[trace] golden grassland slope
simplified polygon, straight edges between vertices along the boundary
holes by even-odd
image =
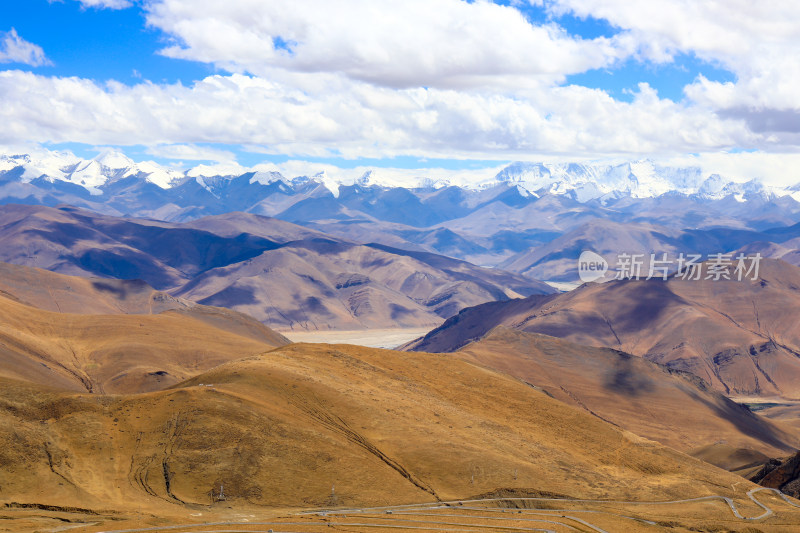
[[[614,426],[575,407],[564,404],[514,378],[444,355],[409,353],[341,345],[294,345],[220,366],[167,390],[143,394],[107,396],[71,393],[3,377],[0,386],[0,460],[4,475],[0,490],[0,502],[132,511],[137,507],[157,514],[180,505],[202,510],[210,501],[211,492],[223,485],[229,504],[294,508],[379,505],[461,498],[502,488],[549,492],[575,498],[633,500],[667,500],[716,495],[741,498],[753,485],[739,477]]]
[[[0,297],[0,375],[69,389],[105,393],[138,392],[163,388],[220,364],[250,354],[260,353],[287,343],[286,339],[252,319],[238,313],[199,306],[182,310],[167,311],[156,315],[86,315],[46,311],[25,305],[8,297]]]
[[[86,278],[61,274],[37,268],[0,262],[0,295],[8,296],[28,305],[45,310],[69,313],[96,314],[153,314],[172,309],[185,309],[198,304],[171,296],[161,291],[157,291],[141,280],[119,280],[99,278]]]
[[[554,296],[488,304],[464,311],[424,338],[410,344],[408,348],[429,351],[452,351],[484,335],[495,326],[504,325],[515,329],[558,337],[580,344],[616,348],[677,369],[691,372],[726,394],[791,398],[800,398],[800,330],[796,327],[800,311],[800,269],[781,260],[761,260],[759,277],[756,281],[659,279],[614,281],[601,284],[586,284],[571,292]]]
[[[800,441],[795,431],[761,417],[710,388],[707,384],[688,373],[672,370],[639,357],[612,349],[587,347],[552,337],[498,327],[481,340],[470,344],[453,354],[458,357],[514,376],[542,389],[554,398],[582,408],[599,417],[639,435],[683,451],[723,441],[732,446],[752,449],[773,457],[791,454],[797,449]]]
[[[736,447],[722,441],[716,443],[694,449],[688,452],[691,456],[697,458],[748,478],[767,464],[774,460],[764,454],[752,449]]]
[[[120,280],[101,278],[85,278],[60,274],[37,268],[0,262],[0,295],[30,306],[49,311],[85,314],[158,314],[169,311],[189,316],[217,328],[275,346],[286,344],[288,340],[249,316],[230,309],[201,305],[189,300],[174,297],[162,291],[156,290],[141,280]]]
[[[147,528],[154,531],[188,530],[197,531],[243,531],[392,530],[413,526],[438,530],[446,523],[473,529],[544,526],[553,531],[593,530],[590,522],[607,531],[730,531],[775,533],[792,531],[800,522],[798,509],[766,492],[756,497],[772,510],[753,523],[735,516],[724,497],[748,518],[764,514],[746,495],[756,487],[733,475],[615,427],[549,397],[519,381],[447,356],[402,353],[348,346],[292,345],[263,355],[229,363],[169,390],[129,396],[104,396],[68,393],[12,380],[0,382],[0,465],[7,466],[0,490],[0,530],[7,524],[15,533],[80,526],[88,532]],[[458,494],[460,498],[553,497],[557,500],[512,500],[410,509],[351,511],[353,506],[434,502]],[[301,509],[342,508],[325,516],[297,514]],[[224,485],[228,500],[210,504],[210,495]],[[515,516],[499,515],[508,506]],[[608,502],[618,498],[638,503]],[[569,497],[593,499],[570,502]]]

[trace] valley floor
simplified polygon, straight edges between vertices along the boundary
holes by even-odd
[[[314,343],[345,344],[377,348],[395,348],[417,338],[424,336],[433,328],[425,327],[423,328],[403,328],[338,331],[334,330],[316,331],[283,331],[282,333],[293,342]]]

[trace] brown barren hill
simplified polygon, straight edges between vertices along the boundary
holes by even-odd
[[[800,330],[797,325],[800,314],[800,269],[782,261],[765,259],[761,262],[758,280],[728,281],[668,279],[614,281],[601,284],[586,284],[571,292],[549,297],[533,297],[523,300],[487,304],[463,311],[423,338],[408,345],[408,349],[443,352],[456,350],[471,340],[479,339],[499,324],[522,331],[559,337],[579,344],[616,348],[680,370],[690,371],[729,396],[781,396],[785,398],[800,398]]]
[[[688,452],[691,456],[702,460],[724,469],[738,474],[750,479],[752,474],[761,470],[767,465],[779,461],[750,448],[742,448],[733,446],[725,442],[719,442],[697,448]]]
[[[75,390],[105,393],[138,392],[163,388],[225,362],[269,350],[288,343],[286,339],[249,317],[227,310],[210,308],[197,305],[153,315],[89,315],[46,311],[26,305],[9,297],[0,296],[0,376],[18,379]]]
[[[316,238],[291,242],[246,261],[208,270],[172,293],[204,304],[235,308],[281,330],[314,330],[401,327],[433,327],[462,308],[481,302],[520,297],[516,290],[528,294],[554,291],[540,282],[428,253],[412,252],[376,245],[362,245],[329,238]]]
[[[30,383],[2,378],[0,397],[0,464],[4,465],[0,502],[78,507],[160,515],[182,509],[200,513],[209,508],[211,494],[223,485],[231,508],[251,506],[286,508],[381,505],[455,499],[507,490],[531,494],[549,493],[564,497],[641,501],[672,500],[715,495],[742,499],[753,485],[734,475],[626,431],[574,407],[554,399],[516,379],[445,355],[399,352],[340,345],[294,345],[223,365],[169,389],[144,394],[107,396],[61,392]]]
[[[0,205],[0,260],[71,275],[122,280],[141,280],[161,291],[207,305],[228,308],[248,314],[270,327],[288,330],[352,330],[397,327],[434,327],[462,308],[486,302],[555,291],[544,283],[496,269],[484,268],[436,254],[351,242],[268,217],[238,213],[209,217],[185,224],[109,216],[67,206],[56,208],[22,205]],[[129,282],[125,290],[137,290]]]
[[[453,354],[460,358],[507,373],[541,389],[552,397],[584,409],[605,420],[639,435],[683,451],[687,451],[722,441],[729,446],[754,450],[773,457],[793,453],[800,441],[795,431],[756,415],[747,408],[734,402],[689,373],[671,369],[614,349],[588,347],[548,336],[498,327],[481,340],[465,346]]]
[[[0,295],[4,295],[25,304],[45,310],[68,313],[97,314],[156,314],[167,310],[180,309],[187,309],[197,305],[193,302],[171,296],[165,292],[156,290],[142,280],[120,280],[101,278],[86,278],[61,274],[38,268],[0,262]]]
[[[0,294],[18,302],[44,310],[66,313],[93,314],[157,314],[170,311],[197,319],[211,326],[265,343],[273,347],[289,343],[287,339],[249,316],[230,309],[203,305],[156,290],[141,280],[120,280],[101,278],[85,278],[60,274],[41,269],[0,262]]]

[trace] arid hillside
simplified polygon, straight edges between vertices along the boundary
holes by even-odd
[[[498,327],[481,340],[467,345],[452,355],[512,375],[564,402],[579,407],[600,418],[632,432],[685,452],[720,442],[737,449],[751,449],[765,456],[778,457],[790,454],[800,445],[800,439],[795,429],[758,416],[745,407],[732,401],[691,374],[675,370],[617,350],[584,346],[548,336]]]
[[[720,391],[732,396],[779,396],[792,399],[800,397],[800,331],[796,326],[800,312],[800,268],[778,260],[762,260],[758,280],[667,280],[627,280],[585,285],[571,292],[553,296],[492,303],[465,310],[423,338],[410,344],[409,349],[438,352],[453,351],[474,340],[480,339],[496,326],[502,325],[521,331],[545,334],[589,346],[616,348],[698,376]]]
[[[0,461],[5,470],[0,501],[86,509],[114,510],[115,516],[177,514],[182,509],[208,513],[213,493],[224,485],[227,507],[246,509],[386,505],[456,499],[503,490],[568,498],[611,499],[638,501],[673,500],[709,496],[743,497],[754,486],[734,475],[623,430],[581,410],[563,403],[515,379],[446,355],[398,352],[340,345],[294,345],[226,364],[167,389],[146,394],[107,396],[62,391],[4,377],[0,391]]]
[[[593,349],[607,372],[614,361],[618,382],[643,389],[652,402],[666,402],[664,409],[697,410],[677,432],[663,410],[632,416],[646,401],[622,390],[599,399],[605,375],[597,368],[592,376],[569,373],[579,353],[566,342],[508,330],[472,345],[456,356],[320,344],[292,344],[257,321],[232,311],[158,297],[160,293],[140,283],[76,278],[4,264],[7,275],[0,298],[0,505],[4,507],[0,526],[16,532],[56,529],[68,523],[92,532],[192,523],[279,519],[284,523],[301,520],[312,529],[328,526],[323,520],[296,513],[311,509],[433,503],[475,497],[497,509],[510,503],[495,497],[555,498],[560,506],[577,506],[576,512],[597,511],[591,520],[613,530],[645,524],[628,510],[606,508],[605,500],[643,503],[666,500],[671,510],[633,512],[677,524],[741,522],[725,505],[729,497],[751,516],[759,511],[747,492],[756,486],[732,474],[627,430],[632,429],[683,449],[714,432],[771,453],[791,446],[791,437],[775,426],[737,409],[720,396],[641,358],[621,369],[634,358],[611,350]],[[494,360],[499,349],[510,353],[509,335],[523,343],[535,337],[541,362],[554,353],[562,363],[556,378],[532,387],[543,367],[506,355],[507,369]],[[800,523],[789,504],[765,493],[778,524]],[[574,518],[557,516],[510,520],[512,528],[541,520],[569,531]],[[32,307],[31,301],[45,308],[108,310],[107,314],[66,313]],[[153,302],[176,308],[151,313]],[[694,422],[701,416],[710,416],[704,429]],[[489,363],[513,375],[485,368]],[[629,413],[629,428],[619,421]]]
[[[198,306],[194,302],[174,297],[162,291],[157,291],[142,280],[122,280],[73,276],[61,274],[38,268],[0,262],[0,294],[31,306],[44,310],[67,313],[98,314],[155,314],[169,310],[189,309]]]
[[[108,307],[120,309],[126,305],[139,310],[160,293],[150,290],[134,290],[130,301],[115,297],[131,283],[112,282],[98,290],[92,281],[28,269],[29,278],[43,283],[26,288],[12,285],[7,279],[1,284],[4,295],[0,299],[0,376],[78,391],[101,393],[138,392],[161,389],[228,361],[263,352],[288,343],[287,339],[247,316],[230,310],[178,302],[178,308],[155,314],[83,314],[46,311],[20,302],[32,300],[44,305],[60,302],[70,309],[80,307],[86,298],[96,293],[97,299],[86,304],[90,310]],[[48,300],[48,289],[53,289],[52,298]],[[56,282],[65,283],[60,292]],[[72,301],[66,294],[76,296]]]

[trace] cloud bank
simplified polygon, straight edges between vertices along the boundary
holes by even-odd
[[[256,0],[142,0],[147,24],[169,38],[160,53],[169,57],[214,65],[220,73],[187,85],[143,82],[132,85],[11,70],[0,71],[0,96],[7,104],[0,108],[0,142],[80,142],[89,144],[146,145],[155,153],[201,157],[185,147],[203,143],[252,146],[263,152],[299,157],[383,158],[401,155],[443,158],[524,159],[531,155],[568,158],[677,157],[689,154],[749,151],[777,155],[796,152],[800,141],[800,62],[800,4],[772,0],[756,3],[734,0],[725,3],[670,0],[635,3],[619,0],[534,0],[529,2],[551,15],[545,22],[533,22],[523,10],[482,0],[410,0],[403,2],[298,0],[292,3]],[[684,55],[733,73],[736,81],[718,82],[699,76],[686,86],[680,103],[661,97],[651,85],[640,83],[628,102],[615,99],[607,91],[566,83],[570,75],[600,69],[614,70],[631,61],[649,65],[670,64]],[[23,40],[12,30],[3,37],[0,59],[40,66],[48,62],[41,48]],[[611,36],[587,39],[570,33],[557,22],[562,15],[607,21],[615,31]],[[119,8],[132,5],[126,0],[80,0],[85,6]]]

